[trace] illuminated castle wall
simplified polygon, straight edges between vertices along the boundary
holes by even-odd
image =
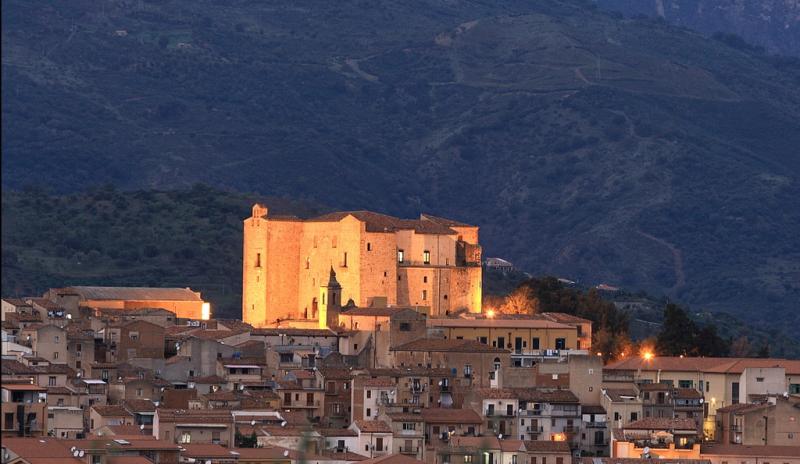
[[[478,243],[478,227],[426,215],[414,220],[402,219],[367,211],[339,212],[305,220],[292,217],[269,216],[266,206],[253,205],[252,216],[244,221],[243,298],[242,319],[256,327],[291,325],[291,321],[317,320],[321,305],[320,288],[326,285],[332,267],[342,288],[341,303],[345,305],[350,298],[358,306],[370,306],[377,299],[391,305],[424,307],[434,316],[462,309],[479,313],[481,308],[481,249]]]

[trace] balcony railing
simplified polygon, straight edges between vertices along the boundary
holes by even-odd
[[[400,447],[399,450],[401,454],[416,455],[418,454],[420,448],[418,447]]]
[[[585,425],[588,428],[595,428],[604,429],[608,426],[606,422],[586,422]]]
[[[542,433],[543,431],[543,426],[527,426],[525,430],[529,433]]]
[[[519,410],[519,415],[522,416],[540,416],[543,410],[539,409],[533,409],[531,410]]]

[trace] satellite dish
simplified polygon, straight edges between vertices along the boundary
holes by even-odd
[[[141,424],[140,426],[140,430],[144,430],[145,427],[144,424]]]
[[[289,453],[289,451],[288,450],[284,450],[283,455],[284,457],[288,457]]]
[[[76,451],[77,447],[74,446],[70,448],[70,452],[72,452]]]
[[[643,450],[644,454],[649,454],[650,452],[650,448],[646,446]]]
[[[77,458],[79,455],[79,454],[78,450],[73,451],[73,456]]]
[[[84,450],[80,450],[78,454],[78,458],[79,456],[80,458],[84,457],[85,453],[85,451]]]
[[[251,420],[250,423],[251,426],[253,426],[257,423],[256,422],[255,420]]]
[[[287,424],[287,420],[286,422],[285,420],[281,422],[281,427],[285,427]]]
[[[503,437],[502,433],[501,435],[500,433],[498,436],[499,439],[502,439]]]
[[[66,317],[69,321],[70,320],[72,319],[72,315],[71,314],[67,314]]]

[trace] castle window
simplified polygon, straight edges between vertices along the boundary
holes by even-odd
[[[325,293],[323,293],[322,296],[321,301],[324,306],[325,303]]]
[[[333,236],[331,241],[332,245],[332,248],[337,248],[337,236]]]
[[[423,301],[427,300],[427,290],[422,290],[422,299]]]
[[[367,245],[367,251],[371,251],[371,243],[368,242]]]
[[[343,255],[342,267],[347,267],[347,252],[344,252]]]
[[[428,281],[428,280],[427,276],[423,276],[423,283],[427,283]]]
[[[429,250],[425,250],[423,253],[423,260],[424,264],[430,264],[430,252]]]
[[[403,263],[404,261],[404,250],[400,249],[398,249],[397,253],[397,257],[398,263]]]
[[[310,259],[311,258],[307,257],[305,263],[305,269],[310,269]]]
[[[256,256],[256,262],[255,267],[260,268],[261,266],[261,253],[257,253]]]

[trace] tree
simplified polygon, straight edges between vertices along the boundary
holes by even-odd
[[[749,341],[747,337],[741,336],[732,342],[730,348],[730,355],[736,357],[746,357],[750,355],[752,348]]]
[[[730,351],[730,347],[729,343],[718,335],[715,326],[711,325],[706,325],[697,332],[694,342],[695,350],[692,354],[700,356],[704,356],[719,357],[728,356]]]
[[[766,358],[770,357],[770,354],[769,345],[766,341],[763,346],[759,349],[757,356],[757,357],[762,358]]]
[[[538,302],[531,288],[527,286],[520,286],[505,298],[505,300],[500,309],[501,312],[507,314],[532,314],[537,312]]]
[[[665,306],[663,327],[657,338],[656,346],[658,354],[672,356],[687,355],[691,353],[694,344],[694,340],[696,332],[696,326],[683,309],[674,304],[670,303]]]

